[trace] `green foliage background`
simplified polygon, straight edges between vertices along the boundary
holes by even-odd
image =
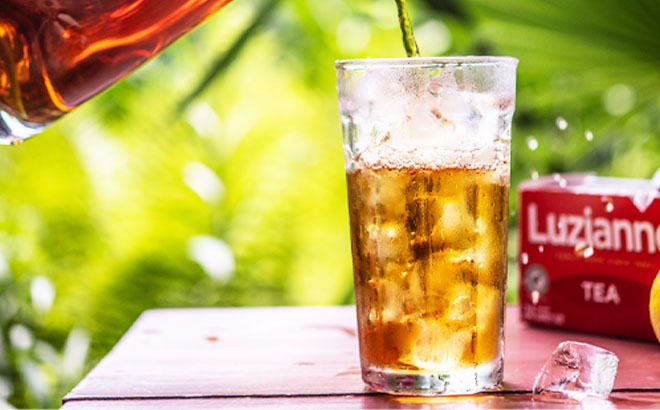
[[[160,307],[343,304],[352,302],[352,281],[342,146],[336,103],[334,59],[403,56],[394,0],[281,0],[269,11],[269,1],[236,0],[204,25],[183,38],[132,75],[62,119],[44,133],[18,147],[0,149],[0,403],[21,407],[57,407],[62,396],[110,349],[143,310]],[[604,175],[650,178],[660,163],[660,53],[660,3],[656,0],[619,1],[531,0],[408,1],[422,55],[508,54],[520,58],[517,109],[513,130],[512,193],[518,183],[536,173],[592,170]],[[191,255],[191,239],[201,235],[213,237],[229,246],[235,265],[224,277],[209,275]],[[185,174],[189,165],[215,173],[215,198],[205,198],[190,187]],[[515,195],[511,195],[510,300],[515,300]],[[52,306],[39,302],[44,277],[56,292]]]

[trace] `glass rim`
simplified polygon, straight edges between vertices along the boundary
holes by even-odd
[[[413,57],[391,58],[375,58],[355,59],[335,60],[335,69],[356,70],[371,68],[393,68],[416,67],[434,67],[457,66],[473,67],[484,66],[505,66],[516,67],[519,61],[517,58],[508,56],[452,56],[448,57]]]

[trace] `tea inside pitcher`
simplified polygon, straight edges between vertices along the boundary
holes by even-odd
[[[0,144],[16,143],[43,130],[47,125],[119,80],[232,0],[2,0],[0,11]]]

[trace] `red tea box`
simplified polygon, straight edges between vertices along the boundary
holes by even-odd
[[[608,178],[585,174],[557,174],[523,182],[519,186],[519,237],[520,306],[523,320],[535,324],[625,337],[655,340],[649,316],[649,301],[651,285],[660,269],[660,192],[652,180]]]

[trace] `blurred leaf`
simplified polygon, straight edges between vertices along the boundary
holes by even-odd
[[[275,9],[280,0],[267,0],[257,12],[251,24],[239,36],[229,49],[214,62],[201,80],[181,101],[178,106],[178,113],[183,112],[193,100],[197,98],[212,82],[216,78],[223,73],[236,58],[247,42],[254,34],[258,29],[262,27]]]

